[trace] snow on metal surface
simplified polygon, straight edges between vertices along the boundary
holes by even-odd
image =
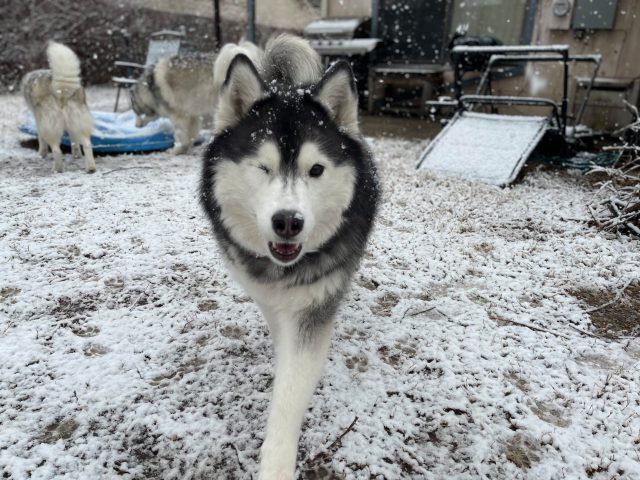
[[[464,112],[455,117],[449,124],[427,148],[422,155],[418,165],[419,169],[427,169],[438,173],[500,186],[511,183],[517,176],[528,156],[544,134],[547,124],[547,119],[543,117],[530,117]]]
[[[558,44],[556,45],[510,45],[488,46],[469,46],[461,45],[453,47],[453,52],[460,53],[474,52],[479,53],[490,53],[513,52],[523,52],[527,53],[530,52],[534,53],[539,52],[564,52],[569,50],[568,45],[562,44]]]

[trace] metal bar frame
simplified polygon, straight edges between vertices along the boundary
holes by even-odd
[[[461,96],[460,102],[461,108],[465,110],[465,103],[496,105],[494,104],[513,105],[521,105],[545,107],[551,107],[553,116],[556,122],[556,126],[560,129],[563,127],[558,109],[558,105],[552,100],[543,98],[526,97],[504,96],[470,95]]]
[[[561,61],[563,64],[563,88],[562,99],[560,105],[560,116],[561,122],[558,126],[563,136],[566,136],[567,128],[568,105],[569,45],[547,45],[541,46],[519,45],[513,45],[511,46],[457,46],[452,49],[452,53],[491,53],[493,57],[499,55],[510,57],[512,61],[520,61],[517,55],[508,55],[516,53],[529,54],[534,53],[547,54],[540,56],[548,59],[540,61]],[[460,65],[456,64],[454,67],[454,84],[456,99],[461,102],[462,92],[462,86],[460,70]],[[521,55],[523,62],[532,61],[532,55]],[[559,58],[552,58],[548,54],[558,54]],[[491,66],[491,57],[486,69],[490,71]]]
[[[497,63],[518,61],[527,62],[545,62],[564,61],[563,56],[541,55],[502,55],[494,54],[490,58],[486,68],[476,90],[476,95],[481,95],[485,87],[491,79],[491,70]],[[589,55],[569,55],[565,66],[567,70],[564,74],[568,80],[568,62],[582,62],[595,64],[585,95],[577,114],[573,120],[573,127],[577,126],[583,117],[586,106],[591,93],[594,82],[601,65],[602,57],[599,53]],[[563,116],[564,125],[568,125],[567,114]],[[566,99],[568,100],[568,90]],[[566,135],[566,128],[564,132]]]
[[[451,53],[484,53],[501,54],[503,55],[517,53],[557,53],[563,56],[568,56],[569,45],[554,45],[540,46],[522,45],[500,46],[466,46],[460,45],[453,48]],[[462,76],[461,65],[454,63],[454,95],[456,100],[459,100],[462,95]]]
[[[595,55],[576,55],[569,58],[573,61],[584,62],[593,62],[595,65],[582,103],[574,119],[574,127],[577,127],[582,120],[591,94],[594,83],[601,66],[602,61],[602,57],[599,53]]]

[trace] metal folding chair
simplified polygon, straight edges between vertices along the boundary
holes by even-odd
[[[115,67],[122,72],[122,75],[111,77],[117,88],[116,99],[113,112],[117,111],[121,90],[130,88],[137,83],[137,79],[145,68],[155,64],[162,58],[179,53],[184,43],[186,36],[184,30],[179,31],[165,30],[151,33],[148,45],[146,58],[144,64],[119,60],[114,62]]]

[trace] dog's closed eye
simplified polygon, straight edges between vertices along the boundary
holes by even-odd
[[[263,164],[259,164],[257,167],[261,170],[267,174],[270,174],[272,170]]]

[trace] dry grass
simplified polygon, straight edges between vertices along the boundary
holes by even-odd
[[[640,334],[640,284],[631,284],[621,291],[578,289],[568,292],[586,306],[586,310],[598,334],[608,338],[617,338],[621,336],[632,336]]]

